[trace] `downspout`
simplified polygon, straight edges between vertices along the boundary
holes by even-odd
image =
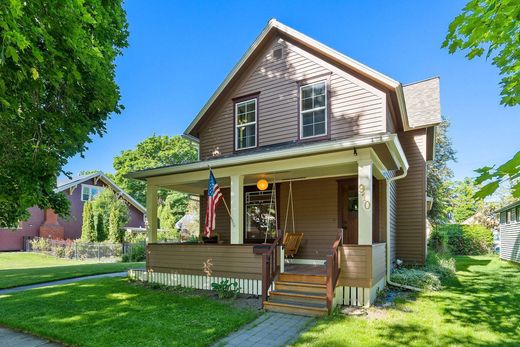
[[[387,211],[386,232],[386,250],[387,256],[386,258],[387,262],[386,266],[387,274],[386,276],[387,280],[387,284],[397,287],[419,292],[422,291],[420,288],[415,287],[396,283],[391,281],[390,277],[391,275],[391,253],[390,223],[389,213],[390,199],[390,193],[389,195],[391,181],[393,182],[403,178],[407,176],[407,172],[408,170],[404,164],[403,167],[403,173],[397,176],[388,178],[386,181],[387,182],[386,189],[386,207]]]

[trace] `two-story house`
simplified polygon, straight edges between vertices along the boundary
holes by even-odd
[[[222,278],[236,279],[244,293],[262,294],[266,309],[307,314],[325,314],[338,304],[369,305],[384,285],[397,258],[411,264],[424,264],[426,256],[426,166],[434,157],[435,128],[441,121],[438,77],[404,85],[272,19],[188,127],[184,133],[200,143],[200,160],[192,163],[156,168],[133,173],[128,176],[148,182],[147,213],[149,217],[148,278],[153,281],[203,288]],[[201,222],[204,218],[208,173],[210,166],[222,190],[226,204],[219,204],[216,215],[216,231],[219,236],[219,244],[156,244],[157,189],[166,188],[201,196]],[[298,234],[298,250],[287,258],[274,230]],[[208,260],[211,274],[208,278]]]

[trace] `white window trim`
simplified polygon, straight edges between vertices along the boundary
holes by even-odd
[[[257,127],[258,114],[257,107],[257,98],[253,98],[251,99],[250,99],[238,102],[235,103],[235,150],[238,151],[257,147],[257,141],[258,143],[257,134],[258,134]],[[255,110],[255,121],[242,124],[238,125],[238,106],[242,104],[245,104],[250,102],[254,100]],[[255,126],[255,142],[254,146],[242,147],[244,148],[238,148],[239,142],[239,133],[238,129],[249,125],[253,125],[254,124]]]
[[[105,187],[93,185],[86,184],[82,184],[81,186],[80,197],[81,201],[85,202],[88,201],[92,201],[92,193],[91,189],[94,188],[98,189],[99,191],[99,193],[98,194],[102,192],[105,188]],[[89,188],[89,198],[88,200],[84,200],[83,197],[83,188],[85,187]]]
[[[300,120],[300,139],[309,139],[319,137],[328,136],[328,94],[327,81],[325,80],[315,82],[306,84],[300,86],[299,95],[299,108],[300,116],[299,114]],[[306,87],[312,86],[320,83],[324,83],[325,87],[325,103],[324,107],[320,107],[308,110],[302,111],[302,89]],[[325,110],[325,133],[317,135],[309,136],[303,136],[303,113],[306,113],[321,110],[323,109]]]

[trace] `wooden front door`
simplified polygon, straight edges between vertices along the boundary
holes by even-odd
[[[339,214],[338,218],[339,222],[339,227],[344,229],[343,242],[345,244],[358,244],[358,202],[357,179],[346,180],[338,181],[339,186],[338,207]]]

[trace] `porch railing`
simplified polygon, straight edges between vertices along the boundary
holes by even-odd
[[[330,314],[332,310],[336,284],[341,270],[340,265],[339,255],[338,248],[341,245],[343,237],[343,229],[339,229],[337,236],[326,259],[326,263],[327,279],[326,285],[327,307]]]
[[[276,276],[278,271],[277,264],[278,255],[279,251],[278,250],[281,243],[282,238],[279,232],[277,237],[262,254],[262,302],[267,301],[269,288],[270,288]]]

